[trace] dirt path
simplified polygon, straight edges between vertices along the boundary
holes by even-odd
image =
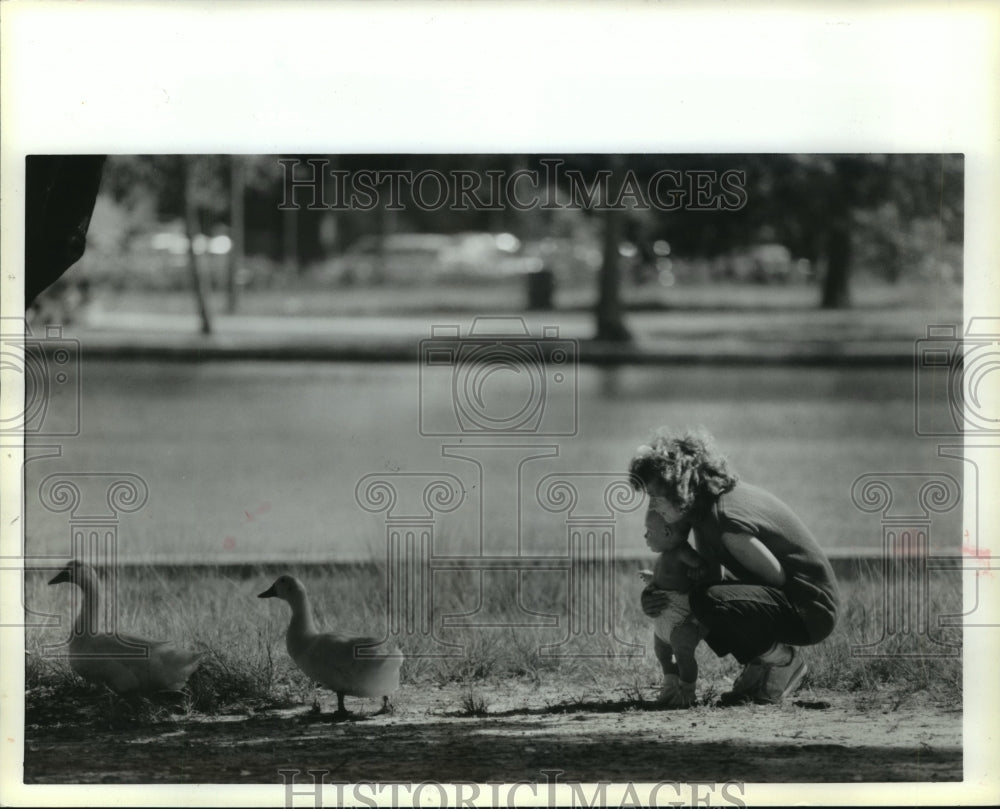
[[[489,703],[487,716],[468,716],[468,690],[457,686],[412,691],[399,698],[395,715],[369,716],[376,706],[372,701],[349,700],[349,706],[370,714],[359,721],[332,721],[329,714],[314,715],[303,707],[250,716],[194,717],[116,729],[64,725],[28,726],[24,776],[27,783],[281,783],[280,769],[327,770],[327,781],[478,781],[544,780],[541,770],[562,770],[563,781],[738,780],[756,782],[865,781],[925,781],[962,780],[962,714],[937,708],[916,696],[901,703],[874,700],[862,707],[850,696],[820,692],[802,693],[795,700],[815,707],[791,704],[720,709],[704,705],[677,713],[639,708],[623,695],[592,694],[520,685],[495,685],[478,691]]]

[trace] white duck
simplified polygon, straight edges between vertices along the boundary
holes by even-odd
[[[75,621],[69,644],[69,662],[73,671],[89,682],[106,685],[120,694],[130,694],[180,690],[197,667],[201,654],[184,650],[164,641],[154,641],[118,632],[111,634],[99,631],[101,612],[101,585],[94,568],[73,559],[48,584],[72,583],[80,587],[83,597],[81,609]]]
[[[320,633],[316,630],[305,587],[299,579],[290,575],[281,575],[259,598],[279,598],[289,603],[292,613],[286,636],[286,648],[293,661],[307,676],[336,693],[338,702],[337,716],[348,716],[344,703],[345,694],[366,697],[382,696],[383,704],[379,714],[392,711],[388,695],[398,689],[402,655],[396,646],[378,654],[371,649],[372,656],[364,656],[360,647],[374,647],[381,642],[371,637],[350,637],[333,633]]]

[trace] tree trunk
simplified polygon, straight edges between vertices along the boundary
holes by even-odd
[[[619,243],[621,238],[623,212],[616,207],[609,206],[603,213],[604,227],[603,255],[599,278],[598,300],[596,306],[596,340],[627,342],[631,340],[632,336],[625,323],[623,309],[620,297],[620,270]],[[616,203],[625,167],[623,159],[616,156],[611,161],[612,176],[609,182],[609,200],[601,200],[606,202]]]
[[[851,306],[850,285],[850,273],[852,266],[852,245],[853,213],[858,202],[859,178],[864,172],[863,164],[852,156],[833,158],[834,173],[831,179],[831,193],[828,201],[827,214],[828,227],[826,248],[827,266],[824,278],[820,306],[824,309],[845,309]]]
[[[230,234],[231,242],[227,278],[227,312],[231,314],[236,312],[238,304],[238,274],[242,268],[245,252],[245,239],[244,222],[245,166],[242,158],[235,155],[230,158],[231,183],[230,188],[231,195],[230,208]]]
[[[822,309],[845,309],[851,306],[850,287],[851,251],[851,229],[845,219],[834,224],[829,231],[827,251],[827,267],[823,282],[821,305]]]
[[[291,208],[282,211],[282,243],[283,265],[287,282],[297,277],[299,272],[300,266],[298,250],[298,220],[299,212],[297,208]]]
[[[604,211],[604,238],[603,257],[599,277],[599,293],[596,311],[596,339],[619,342],[625,342],[631,340],[631,335],[624,322],[623,310],[620,299],[619,242],[621,219],[621,212],[617,210]]]
[[[387,209],[387,202],[381,202],[376,210],[375,225],[375,266],[371,282],[380,285],[394,281],[390,276],[386,252],[386,237],[396,232],[398,224],[396,211]]]
[[[195,253],[194,240],[199,231],[197,206],[195,202],[192,157],[181,156],[181,169],[183,181],[186,237],[188,241],[188,262],[192,286],[201,323],[201,334],[212,334],[212,320],[208,300],[208,293],[199,260]]]

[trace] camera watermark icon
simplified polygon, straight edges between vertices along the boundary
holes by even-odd
[[[916,341],[915,360],[915,432],[922,436],[952,436],[971,433],[1000,435],[1000,318],[975,317],[970,319],[965,335],[959,333],[953,325],[929,325],[926,337]]]
[[[76,616],[69,636],[59,643],[42,646],[42,657],[69,658],[72,641],[78,637],[99,634],[113,635],[115,651],[111,653],[72,651],[73,658],[91,657],[97,659],[144,658],[148,656],[149,648],[119,635],[117,578],[120,566],[118,558],[120,516],[140,511],[148,501],[148,486],[140,476],[129,473],[57,473],[44,478],[39,487],[39,498],[43,506],[52,512],[69,514],[71,564],[49,583],[71,583],[72,612]],[[53,570],[52,564],[44,564],[43,570]],[[100,571],[103,579],[92,579]],[[56,619],[56,626],[60,623],[59,616],[48,616]]]
[[[476,317],[465,337],[455,325],[432,327],[431,338],[422,340],[419,346],[419,431],[425,436],[506,435],[573,436],[578,431],[577,344],[576,340],[560,339],[558,327],[545,326],[540,337],[532,337],[523,317]],[[450,399],[444,403],[439,399],[443,393]]]
[[[561,483],[539,488],[531,484],[535,461],[559,457],[560,445],[533,443],[530,439],[578,434],[577,341],[560,338],[557,327],[547,326],[535,337],[521,317],[476,317],[464,337],[458,325],[435,326],[419,347],[419,426],[421,436],[457,438],[459,442],[440,446],[443,457],[467,463],[462,491],[476,493],[469,506],[478,509],[474,552],[446,553],[437,545],[436,516],[429,513],[427,498],[415,490],[408,498],[423,504],[417,511],[401,509],[399,486],[423,485],[412,475],[369,475],[359,483],[355,496],[362,508],[386,513],[389,616],[389,636],[405,641],[403,628],[418,627],[432,639],[429,654],[463,655],[464,646],[446,643],[438,632],[466,629],[517,628],[563,630],[560,642],[539,642],[538,653],[544,656],[628,656],[644,654],[644,647],[619,640],[614,633],[614,536],[616,515],[637,508],[642,498],[616,473],[563,474]],[[525,508],[533,506],[551,516],[566,506],[563,528],[567,543],[528,552],[524,541]],[[545,578],[547,594],[565,584],[566,603],[533,608],[530,581],[538,581]],[[440,580],[459,581],[456,606],[436,611],[434,590]],[[575,493],[578,486],[604,488],[581,496]],[[422,586],[426,595],[414,597]]]
[[[79,435],[81,422],[80,381],[80,345],[78,340],[64,337],[61,326],[47,326],[44,336],[34,335],[24,319],[0,317],[0,366],[7,385],[11,375],[23,376],[24,392],[23,405],[5,403],[4,412],[0,414],[0,434],[23,434],[41,437],[66,437]]]
[[[865,512],[881,514],[882,536],[882,563],[881,636],[874,641],[852,645],[851,655],[855,657],[957,657],[961,650],[932,631],[932,627],[945,625],[943,614],[932,616],[931,571],[950,567],[951,559],[931,555],[932,513],[945,514],[961,504],[962,490],[957,480],[948,474],[907,473],[869,473],[856,478],[850,494],[855,507]]]

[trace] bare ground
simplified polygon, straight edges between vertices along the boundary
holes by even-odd
[[[326,781],[543,781],[542,770],[561,770],[563,782],[689,780],[767,782],[961,781],[962,775],[962,712],[937,705],[922,691],[904,698],[870,692],[856,695],[806,689],[782,706],[715,707],[707,704],[681,711],[663,711],[627,692],[516,683],[409,687],[397,697],[395,714],[374,716],[375,701],[348,699],[348,707],[359,711],[357,720],[335,721],[324,693],[324,713],[303,706],[253,714],[222,716],[173,716],[164,722],[58,721],[30,710],[26,720],[25,783],[281,783],[280,769],[326,770]]]

